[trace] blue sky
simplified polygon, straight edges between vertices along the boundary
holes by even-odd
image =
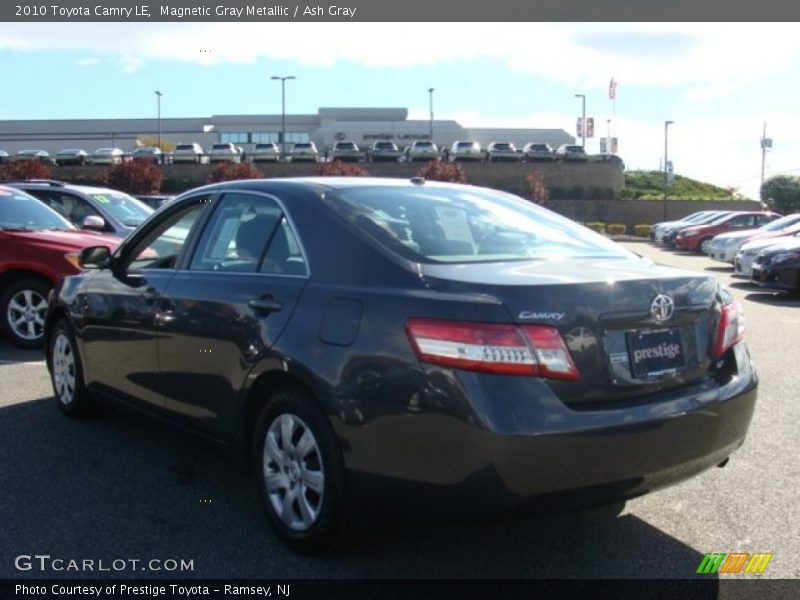
[[[396,106],[409,108],[411,118],[428,118],[428,87],[436,87],[434,107],[437,118],[453,118],[466,126],[529,127],[560,127],[572,132],[581,105],[574,93],[587,94],[587,115],[595,117],[597,132],[604,134],[613,110],[607,87],[612,75],[618,82],[614,129],[620,141],[620,153],[628,168],[659,168],[663,152],[663,123],[668,119],[676,122],[670,128],[670,156],[678,173],[733,187],[752,197],[757,193],[760,171],[759,139],[763,120],[776,144],[768,156],[767,175],[782,172],[800,173],[800,114],[797,109],[800,85],[800,40],[794,24],[539,24],[326,23],[252,24],[175,23],[157,24],[18,24],[0,23],[0,76],[5,83],[0,119],[43,119],[155,116],[155,89],[163,91],[162,115],[167,117],[280,112],[280,85],[268,78],[274,74],[294,74],[298,80],[287,83],[287,107],[289,113],[313,113],[321,106]],[[597,140],[588,141],[589,150],[597,149]]]

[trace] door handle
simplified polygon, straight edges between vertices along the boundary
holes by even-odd
[[[276,312],[282,310],[282,304],[272,298],[265,298],[261,299],[254,299],[248,302],[249,306],[257,311],[264,312]]]

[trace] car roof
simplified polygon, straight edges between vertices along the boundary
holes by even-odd
[[[106,187],[97,186],[77,185],[64,182],[55,182],[30,180],[26,181],[10,182],[10,185],[19,189],[24,186],[41,189],[66,190],[85,194],[112,193],[116,194],[121,193],[126,193]]]

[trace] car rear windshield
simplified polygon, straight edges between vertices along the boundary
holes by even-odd
[[[422,141],[424,142],[416,142],[414,143],[415,147],[420,148],[430,147],[432,146],[432,142]]]
[[[89,195],[98,203],[103,206],[105,210],[124,225],[130,227],[136,227],[149,217],[153,210],[142,202],[126,194],[119,192],[105,191],[107,192],[93,193]]]
[[[545,151],[549,150],[546,144],[535,144],[531,146],[532,149],[538,151]]]
[[[473,142],[458,142],[457,145],[458,148],[470,148],[474,146],[476,144]]]
[[[296,143],[293,147],[293,149],[309,149],[313,146],[309,143]]]
[[[342,150],[349,150],[354,149],[355,145],[354,143],[350,142],[339,142],[336,144],[336,148]]]
[[[506,143],[498,143],[494,144],[494,149],[501,150],[506,150],[510,149],[510,144]]]
[[[213,144],[212,149],[228,150],[232,147],[228,144]]]
[[[175,147],[175,150],[193,150],[195,149],[194,145],[190,144],[180,144]]]
[[[0,186],[0,230],[21,230],[76,229],[71,223],[52,209],[33,197],[20,191]]]
[[[454,187],[370,187],[341,190],[326,195],[326,202],[355,226],[389,249],[416,262],[449,263],[467,263],[587,257],[631,258],[632,254],[604,237],[567,219],[515,196],[497,191]]]

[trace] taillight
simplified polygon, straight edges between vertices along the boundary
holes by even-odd
[[[741,307],[738,302],[733,301],[722,307],[720,319],[715,342],[714,353],[715,358],[719,359],[734,345],[742,339],[745,327],[745,319]]]
[[[529,325],[521,327],[507,324],[491,324],[421,319],[410,319],[406,325],[409,338],[417,356],[421,361],[465,370],[497,374],[546,377],[573,380],[580,376],[558,331],[554,327]]]

